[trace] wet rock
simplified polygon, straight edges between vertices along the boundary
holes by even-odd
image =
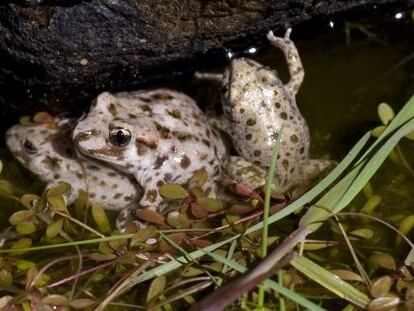
[[[104,90],[116,90],[143,86],[151,78],[179,72],[184,68],[189,71],[208,51],[222,51],[224,47],[236,48],[264,37],[264,33],[269,29],[282,31],[287,25],[294,25],[314,17],[329,14],[372,3],[395,2],[391,0],[316,0],[312,1],[284,0],[273,1],[263,0],[104,0],[7,0],[0,7],[0,104],[3,118],[13,112],[19,114],[45,110],[55,113],[80,111],[85,108],[96,94]]]

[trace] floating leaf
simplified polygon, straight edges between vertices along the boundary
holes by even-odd
[[[6,284],[7,285],[11,285],[13,282],[13,277],[10,271],[9,271],[5,269],[1,269],[0,272],[0,283]]]
[[[248,213],[254,210],[251,206],[245,205],[241,205],[235,204],[237,205],[232,205],[229,210],[229,212],[235,214],[239,215]]]
[[[351,235],[366,239],[371,239],[374,235],[374,231],[372,229],[364,228],[360,228],[362,229],[357,229],[350,232]]]
[[[159,187],[159,191],[160,195],[167,199],[173,200],[178,199],[183,199],[189,196],[189,194],[186,189],[184,189],[181,185],[177,184],[164,184]]]
[[[141,245],[141,244],[146,242],[149,238],[155,237],[157,234],[157,229],[153,227],[146,227],[148,228],[143,228],[136,232],[131,239],[130,243],[130,247],[133,247]],[[157,242],[156,238],[155,241]]]
[[[85,309],[91,307],[97,303],[95,300],[87,298],[80,298],[82,299],[77,299],[73,300],[69,303],[70,307],[74,308],[75,309]]]
[[[60,182],[55,185],[47,190],[47,197],[52,196],[57,196],[64,195],[70,192],[71,190],[71,185],[65,182]]]
[[[202,270],[198,268],[192,267],[194,266],[190,266],[186,268],[181,272],[181,276],[184,277],[192,277],[204,274],[205,272]]]
[[[16,226],[17,225],[30,221],[33,218],[34,214],[32,211],[19,211],[12,214],[9,219],[9,223]]]
[[[50,205],[54,210],[63,212],[68,213],[65,201],[62,195],[55,195],[53,196],[47,196],[47,200]]]
[[[194,202],[191,202],[190,208],[191,210],[192,216],[193,214],[196,218],[201,219],[208,217],[208,213],[203,207],[198,204]]]
[[[370,256],[370,261],[374,263],[380,267],[385,269],[392,270],[396,270],[396,263],[394,258],[390,255],[385,253],[377,252]]]
[[[162,239],[159,244],[159,250],[164,253],[176,253],[177,249],[172,246],[164,239]],[[170,234],[168,236],[169,239],[173,240],[176,244],[181,245],[186,236],[184,233],[180,232],[176,233]]]
[[[197,199],[197,204],[198,204],[210,213],[214,213],[219,211],[222,209],[222,205],[220,200],[215,198],[202,197],[202,198]]]
[[[13,249],[27,248],[31,247],[32,243],[32,240],[29,238],[23,238],[13,243],[12,244],[10,248]]]
[[[98,261],[107,261],[114,260],[116,257],[116,255],[111,253],[111,254],[94,253],[90,253],[88,257],[93,260]]]
[[[393,110],[389,105],[385,103],[382,103],[378,105],[378,114],[382,123],[385,125],[388,125],[391,120],[395,117],[395,114]]]
[[[389,293],[390,290],[392,285],[392,280],[390,276],[385,276],[380,278],[379,278],[375,281],[372,284],[370,290],[371,295],[376,298],[383,296]]]
[[[40,197],[36,195],[30,194],[24,194],[20,199],[21,202],[26,208],[31,209],[35,208],[38,204],[40,200]]]
[[[148,209],[142,209],[136,212],[136,216],[137,218],[150,223],[162,226],[166,226],[166,224],[163,216],[160,214],[152,210]]]
[[[16,260],[16,266],[19,270],[24,271],[29,269],[33,267],[36,267],[36,264],[30,261],[26,260],[18,259],[20,260]]]
[[[308,242],[306,240],[303,246],[303,249],[306,250],[310,251],[323,249],[328,247],[332,247],[334,244],[328,241],[316,241]]]
[[[414,131],[410,133],[405,136],[407,138],[411,140],[414,140]]]
[[[167,214],[167,223],[173,227],[179,229],[187,228],[190,226],[190,222],[187,216],[184,214],[174,211]]]
[[[194,240],[190,240],[189,242],[190,244],[199,248],[202,248],[207,247],[213,244],[212,243],[212,242],[206,240],[200,239],[196,239]]]
[[[382,197],[378,195],[372,195],[361,209],[361,213],[371,214],[373,213],[375,208],[381,203],[382,199]]]
[[[200,187],[193,187],[189,189],[190,193],[197,199],[205,196],[205,194],[202,188]]]
[[[397,307],[400,302],[400,298],[398,297],[391,296],[387,296],[385,297],[379,297],[371,301],[369,305],[368,306],[368,310],[371,311],[386,311],[391,310],[396,307]]]
[[[207,182],[208,176],[206,169],[203,168],[195,171],[189,182],[190,187],[201,187]]]
[[[57,236],[61,231],[63,223],[63,219],[58,219],[58,220],[54,222],[49,225],[48,226],[46,230],[46,236],[49,238],[53,238]]]
[[[34,233],[37,229],[33,221],[30,221],[16,225],[16,232],[22,235],[28,235]]]
[[[403,218],[399,226],[399,230],[402,235],[406,235],[411,231],[414,226],[414,215],[410,215],[408,216]],[[402,240],[402,239],[399,235],[397,238],[397,244],[400,244]]]
[[[91,208],[92,216],[96,223],[99,229],[102,233],[107,233],[111,232],[111,229],[109,221],[103,208],[97,203],[93,203]]]
[[[371,132],[371,135],[376,138],[378,138],[383,133],[386,128],[387,127],[383,125],[375,127]]]
[[[162,294],[165,288],[166,282],[166,278],[163,276],[162,276],[155,278],[151,283],[148,292],[146,302],[148,303],[150,302],[157,297]]]
[[[343,280],[348,281],[364,282],[364,279],[358,274],[352,271],[340,269],[334,269],[329,271],[334,274]]]
[[[66,305],[68,304],[68,300],[65,296],[54,294],[52,294],[42,299],[42,301],[43,303],[48,305],[59,306]]]

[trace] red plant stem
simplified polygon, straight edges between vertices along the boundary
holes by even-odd
[[[81,272],[62,279],[46,286],[46,288],[52,288],[63,284],[71,281],[77,278],[82,276],[99,270],[113,265],[117,262],[114,261],[110,261],[91,268],[86,270],[81,271]]]

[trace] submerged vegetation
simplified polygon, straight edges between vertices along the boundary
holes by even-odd
[[[66,206],[63,196],[71,186],[62,182],[41,193],[42,186],[26,175],[4,153],[0,184],[1,215],[0,248],[0,309],[11,310],[125,310],[129,309],[166,310],[200,310],[207,305],[213,311],[225,306],[230,310],[295,310],[299,309],[320,310],[365,308],[371,310],[414,309],[414,245],[409,238],[414,228],[413,198],[414,172],[408,150],[414,146],[414,97],[396,114],[388,104],[378,105],[379,120],[347,152],[336,168],[295,201],[272,198],[272,177],[263,189],[253,189],[229,180],[223,180],[223,196],[216,199],[206,197],[201,187],[209,178],[204,170],[198,171],[186,187],[174,184],[160,186],[160,194],[178,210],[166,217],[150,210],[140,210],[136,217],[149,223],[149,227],[136,231],[135,227],[127,228],[127,234],[120,234],[115,228],[115,215],[90,201],[86,192],[81,193],[74,204]],[[268,176],[277,168],[273,162]]]
[[[3,295],[0,301],[1,307],[8,305],[15,308],[48,310],[53,307],[95,310],[133,308],[171,310],[193,304],[199,299],[197,293],[212,288],[219,288],[240,273],[247,273],[266,253],[266,248],[275,249],[270,255],[280,259],[289,254],[288,263],[280,271],[276,283],[272,277],[260,285],[258,294],[239,292],[242,298],[234,306],[241,309],[283,307],[286,311],[298,304],[310,310],[323,310],[325,304],[320,302],[335,299],[349,310],[356,306],[376,310],[387,310],[398,305],[413,306],[414,278],[411,272],[413,243],[405,236],[414,226],[413,216],[393,220],[398,227],[377,217],[376,210],[381,198],[369,182],[388,156],[399,162],[403,159],[397,144],[405,136],[412,139],[414,128],[414,96],[395,117],[391,108],[385,104],[379,105],[379,116],[384,124],[365,134],[332,172],[296,201],[278,203],[271,199],[271,187],[267,187],[264,198],[261,193],[238,184],[226,183],[235,200],[230,204],[224,200],[206,198],[200,188],[209,176],[199,170],[193,177],[187,189],[175,184],[162,185],[160,191],[162,195],[180,206],[179,211],[165,219],[162,215],[146,210],[140,211],[137,217],[154,225],[133,233],[122,235],[112,230],[113,226],[105,211],[96,204],[88,205],[87,194],[83,193],[72,206],[66,206],[62,195],[69,190],[69,185],[61,183],[39,195],[27,194],[17,197],[12,185],[3,181],[1,195],[20,203],[23,209],[13,213],[9,219],[10,226],[2,232],[0,284]],[[406,260],[399,260],[394,251],[381,243],[374,228],[378,224],[387,228],[394,236],[395,245],[407,251]],[[368,200],[362,207],[343,211],[362,189]],[[339,258],[344,255],[338,252],[348,252],[353,262],[326,262],[324,256]],[[334,236],[330,239],[318,238],[318,228],[328,225]],[[290,237],[274,229],[274,222],[292,228]],[[209,303],[217,307],[228,303],[223,297]],[[355,223],[342,224],[346,218],[355,218]],[[315,293],[313,282],[320,283]],[[306,236],[316,231],[310,240]],[[270,211],[271,216],[260,219]],[[299,230],[294,224],[299,220]],[[297,217],[289,218],[293,212]],[[401,165],[409,165],[405,160]]]

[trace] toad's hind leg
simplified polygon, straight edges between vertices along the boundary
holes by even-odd
[[[298,51],[294,43],[290,39],[291,27],[286,32],[285,37],[276,37],[271,30],[267,35],[267,38],[271,44],[275,47],[280,49],[283,53],[287,62],[290,75],[290,81],[286,84],[286,88],[289,90],[293,97],[295,97],[303,81],[304,77],[304,71]]]

